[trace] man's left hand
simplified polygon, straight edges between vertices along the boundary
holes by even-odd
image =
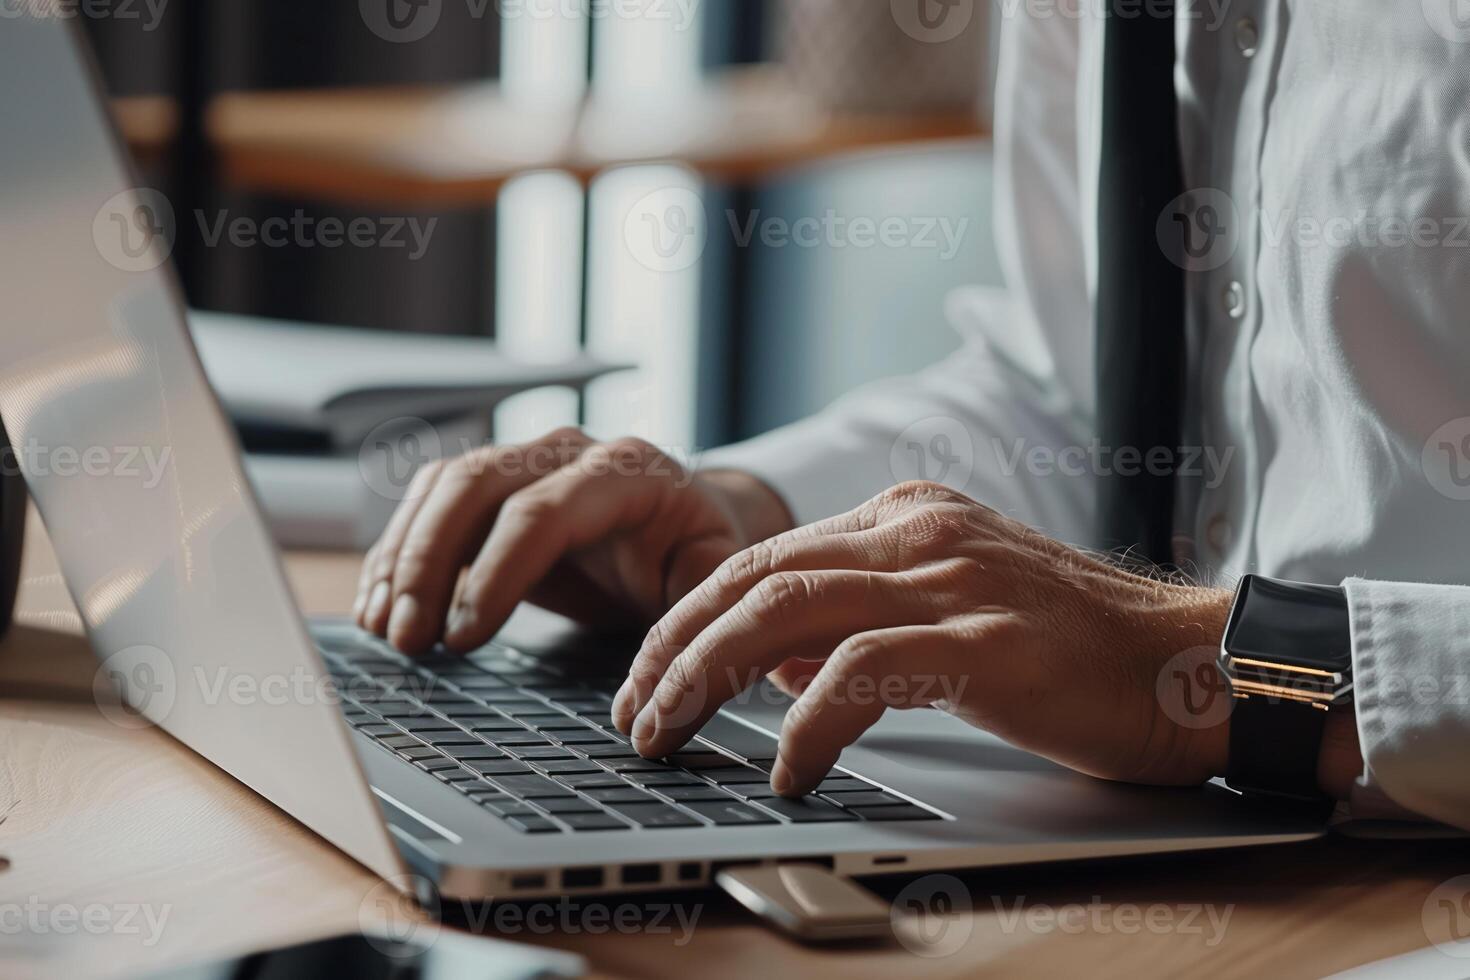
[[[649,633],[614,704],[613,719],[645,757],[665,756],[687,742],[726,701],[766,676],[796,699],[785,717],[771,785],[786,796],[814,789],[840,755],[889,709],[938,708],[1073,769],[1105,778],[1156,784],[1197,784],[1223,772],[1228,754],[1228,717],[1195,725],[1159,697],[1161,672],[1172,663],[1189,663],[1185,678],[1208,676],[1192,667],[1217,648],[1231,604],[1231,593],[1144,578],[1046,537],[942,486],[917,482],[892,489],[846,515],[788,532],[739,553],[675,606]],[[1219,689],[1183,693],[1216,698]]]

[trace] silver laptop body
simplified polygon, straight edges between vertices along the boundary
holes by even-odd
[[[85,48],[74,26],[37,3],[0,22],[0,293],[5,308],[0,363],[0,410],[105,677],[135,709],[400,888],[420,875],[450,898],[515,898],[706,885],[721,865],[812,858],[854,875],[1177,851],[1306,839],[1321,833],[1317,824],[1258,811],[1221,787],[1171,791],[1114,785],[1078,776],[932,711],[892,713],[846,753],[821,796],[794,805],[773,799],[764,783],[784,702],[760,687],[721,715],[674,765],[637,762],[606,721],[608,693],[629,650],[570,633],[561,621],[523,610],[499,643],[467,661],[409,662],[344,623],[304,623],[246,478],[235,436],[201,371],[167,254],[166,224],[194,222],[136,184],[108,118]]]

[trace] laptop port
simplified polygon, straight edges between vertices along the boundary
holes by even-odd
[[[547,885],[547,875],[543,873],[521,874],[511,877],[511,887],[516,890],[535,889],[544,889]]]
[[[905,864],[908,858],[903,855],[887,855],[873,858],[873,866],[898,865]]]
[[[678,880],[682,882],[696,882],[700,880],[702,873],[702,865],[698,862],[684,862],[679,865],[677,870]]]
[[[562,875],[562,881],[563,887],[571,888],[592,887],[601,887],[604,883],[605,876],[603,868],[577,868],[565,870]]]
[[[640,884],[651,884],[658,883],[661,879],[661,867],[657,864],[639,864],[626,866],[622,870],[622,882],[629,885]]]

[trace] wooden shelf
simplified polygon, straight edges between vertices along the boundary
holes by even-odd
[[[226,94],[215,99],[206,122],[225,179],[242,188],[343,202],[380,202],[445,207],[492,203],[506,179],[537,170],[564,170],[585,179],[616,166],[675,160],[716,178],[749,179],[859,150],[929,141],[982,138],[989,132],[976,113],[965,111],[907,115],[851,115],[830,113],[793,92],[779,68],[762,66],[727,71],[685,97],[615,102],[594,99],[573,104],[537,104],[509,99],[495,83],[432,89],[371,89]],[[135,153],[151,157],[166,151],[177,120],[166,98],[115,99],[118,121]]]

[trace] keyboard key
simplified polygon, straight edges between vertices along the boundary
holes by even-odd
[[[547,812],[554,814],[593,813],[602,813],[601,808],[594,803],[579,797],[567,797],[565,798],[541,798],[536,801],[536,805]]]
[[[516,760],[508,759],[491,759],[489,760],[467,760],[462,763],[464,768],[483,775],[492,776],[499,776],[523,774],[531,774],[529,767],[525,764]]]
[[[451,759],[440,757],[418,760],[413,764],[432,773],[442,770],[460,769],[459,763]]]
[[[414,734],[434,732],[454,733],[456,726],[445,720],[429,716],[424,716],[412,719],[394,718],[395,723]]]
[[[903,821],[938,820],[943,819],[936,814],[917,806],[906,804],[902,806],[867,807],[853,810],[864,819],[871,821]]]
[[[586,725],[577,719],[564,714],[543,714],[523,716],[517,716],[517,720],[535,730],[555,732],[566,731],[584,731],[588,730]]]
[[[432,774],[442,781],[448,783],[459,783],[478,782],[479,776],[456,766],[451,769],[431,770]]]
[[[722,801],[737,802],[730,794],[718,788],[701,783],[697,785],[665,786],[657,787],[657,793],[678,802],[695,801]]]
[[[548,773],[559,775],[604,773],[595,763],[585,760],[575,758],[568,760],[537,760],[536,767]]]
[[[544,745],[536,745],[532,746],[511,746],[508,750],[511,755],[526,760],[576,760],[576,756],[566,749],[554,746]]]
[[[683,805],[700,816],[722,826],[770,824],[778,823],[775,818],[738,801],[726,802],[689,802]]]
[[[496,677],[478,671],[474,676],[454,677],[451,682],[454,686],[464,690],[477,692],[505,688],[509,686],[506,682]]]
[[[874,791],[878,788],[865,781],[850,776],[836,776],[824,779],[818,786],[814,792],[821,794],[861,791]]]
[[[462,761],[499,759],[506,758],[506,754],[493,746],[482,743],[466,746],[453,745],[445,747],[444,752],[452,758]]]
[[[560,833],[560,828],[555,824],[545,818],[537,816],[519,815],[505,817],[506,823],[520,832],[532,834]]]
[[[641,786],[664,787],[669,787],[695,785],[702,785],[697,777],[681,772],[631,772],[627,777],[629,781]]]
[[[527,803],[503,795],[495,799],[482,799],[479,804],[485,809],[500,816],[522,815],[531,816],[542,816],[541,811]]]
[[[701,825],[698,820],[666,804],[618,804],[613,807],[618,813],[645,828],[696,827]]]
[[[559,775],[558,780],[566,785],[579,789],[621,787],[626,785],[620,777],[614,774],[600,770],[596,773]]]
[[[857,791],[821,794],[830,801],[838,805],[851,808],[907,805],[905,801],[900,798],[881,791]]]
[[[478,734],[486,733],[515,732],[525,731],[523,727],[507,718],[497,716],[493,718],[488,717],[483,719],[469,719],[466,726],[472,731]]]
[[[777,754],[777,743],[775,739],[721,714],[712,718],[698,734],[701,739],[742,758],[774,758]]]
[[[549,734],[564,744],[582,746],[615,746],[621,749],[626,748],[624,744],[601,732],[584,728],[579,730],[550,730]]]
[[[583,795],[590,799],[609,804],[635,804],[644,803],[651,804],[659,802],[653,796],[637,788],[626,786],[598,788],[579,787]]]
[[[670,766],[694,771],[728,768],[738,764],[731,757],[712,751],[705,752],[696,751],[673,754],[665,760]]]
[[[484,742],[467,733],[461,731],[445,732],[446,733],[434,732],[425,733],[424,741],[431,745],[442,749],[476,747],[486,746]]]
[[[632,758],[619,758],[599,759],[603,766],[612,771],[621,773],[636,772],[669,771],[667,767],[659,762],[641,759],[636,756]]]
[[[768,782],[770,778],[768,774],[756,769],[747,767],[728,767],[701,771],[701,775],[721,785],[736,785]]]
[[[534,745],[551,746],[551,742],[543,736],[523,730],[516,732],[508,732],[495,734],[490,740],[500,746],[530,746]]]
[[[424,743],[415,737],[404,734],[396,734],[391,737],[379,739],[380,743],[395,750],[423,748]],[[398,729],[394,729],[395,734]]]
[[[590,758],[601,759],[608,759],[623,758],[634,759],[639,758],[636,751],[626,744],[618,743],[610,743],[605,745],[600,745],[579,746],[578,751]]]
[[[516,795],[528,799],[536,799],[574,795],[571,790],[542,775],[535,774],[509,775],[496,777],[493,781],[498,787]]]
[[[585,813],[559,814],[558,819],[565,823],[575,831],[613,831],[630,829],[627,824],[608,814],[600,813]]]
[[[442,757],[441,753],[434,749],[416,742],[415,745],[398,749],[397,754],[401,757],[411,762]]]
[[[858,819],[853,815],[843,811],[821,800],[807,798],[796,800],[780,798],[758,800],[758,805],[777,814],[793,823],[806,823],[852,821]]]

